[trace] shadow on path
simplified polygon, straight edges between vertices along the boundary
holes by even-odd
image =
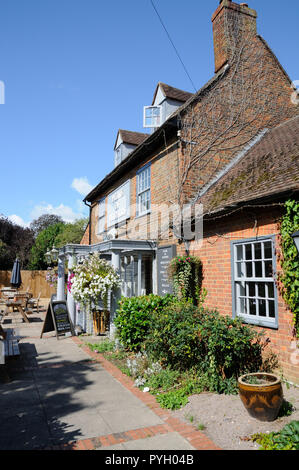
[[[74,442],[80,439],[82,433],[79,427],[67,421],[66,417],[83,410],[90,412],[87,408],[92,408],[92,402],[78,400],[81,393],[92,384],[91,373],[96,367],[90,360],[74,362],[61,362],[60,356],[55,363],[55,354],[51,354],[51,362],[46,362],[44,366],[39,366],[36,359],[37,352],[33,343],[20,343],[21,357],[8,361],[8,371],[12,381],[4,384],[0,377],[0,450],[24,450],[43,449],[64,443]]]

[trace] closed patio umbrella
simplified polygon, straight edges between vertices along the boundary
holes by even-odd
[[[10,281],[10,283],[12,287],[18,288],[20,287],[22,283],[21,274],[20,263],[18,259],[19,258],[17,258],[14,263]]]

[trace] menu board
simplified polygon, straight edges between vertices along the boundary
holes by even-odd
[[[49,304],[42,331],[41,336],[46,332],[55,331],[57,338],[62,335],[67,336],[74,336],[74,331],[72,323],[70,319],[66,301],[51,300]]]
[[[172,283],[168,275],[168,267],[170,262],[176,255],[176,245],[168,245],[170,246],[158,247],[157,252],[157,260],[158,282],[158,295],[162,296],[168,294],[173,294],[173,288]]]

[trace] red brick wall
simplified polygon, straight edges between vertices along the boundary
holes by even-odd
[[[224,76],[211,84],[209,90],[199,96],[181,115],[182,123],[182,155],[180,169],[181,181],[184,177],[184,200],[188,201],[223,168],[260,132],[266,128],[272,128],[293,117],[299,113],[299,107],[291,102],[292,90],[289,79],[273,54],[263,40],[250,32],[245,38],[240,55],[235,54],[234,60],[228,62],[230,67]]]
[[[118,228],[118,238],[127,239],[125,238],[136,239],[151,239],[150,226],[150,220],[148,216],[144,216],[136,218],[136,172],[147,163],[151,162],[151,203],[152,209],[161,205],[168,206],[171,202],[176,200],[177,194],[177,183],[178,185],[177,171],[179,151],[175,139],[173,142],[169,142],[166,148],[161,148],[150,158],[138,165],[134,170],[129,172],[115,184],[110,187],[105,193],[99,194],[97,200],[107,196],[118,187],[130,179],[131,183],[131,192],[130,196],[131,210],[130,218]],[[97,235],[98,215],[98,204],[94,203],[92,207],[91,216],[91,225],[92,229],[91,242],[93,244],[103,241],[102,235]]]
[[[191,244],[191,254],[199,256],[203,263],[203,285],[207,290],[205,306],[212,309],[216,308],[221,314],[232,316],[231,251],[231,241],[239,240],[261,236],[278,235],[279,231],[278,223],[280,216],[279,210],[269,209],[262,210],[252,209],[243,211],[231,216],[204,223],[204,237],[201,249],[195,249]],[[278,316],[279,326],[277,330],[269,328],[255,327],[259,330],[263,329],[271,341],[270,346],[271,350],[279,356],[279,360],[284,376],[295,383],[299,383],[299,354],[292,356],[294,344],[292,320],[293,316],[278,291]],[[277,272],[281,269],[278,258],[277,260]],[[276,250],[280,250],[276,236]]]
[[[248,34],[252,35],[256,34],[256,12],[248,7],[242,6],[228,0],[224,0],[212,16],[213,29],[215,64],[215,73],[229,60],[231,53],[231,49],[233,49],[235,37],[230,37],[233,29],[238,31],[239,38],[243,34]],[[227,27],[228,23],[232,26],[231,30]]]
[[[90,228],[89,223],[86,228],[85,232],[80,243],[80,244],[85,245],[89,245],[89,234]]]

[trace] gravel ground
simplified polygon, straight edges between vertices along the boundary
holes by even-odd
[[[299,420],[299,387],[291,386],[289,389],[283,385],[284,399],[294,407],[291,415],[278,418],[273,422],[262,422],[255,419],[250,416],[241,401],[238,395],[221,395],[210,393],[205,393],[191,396],[187,405],[181,409],[173,411],[173,416],[181,419],[187,423],[191,423],[200,429],[204,426],[203,432],[217,445],[224,450],[257,450],[259,445],[247,439],[253,434],[261,432],[263,433],[281,430],[286,424],[293,420]]]

